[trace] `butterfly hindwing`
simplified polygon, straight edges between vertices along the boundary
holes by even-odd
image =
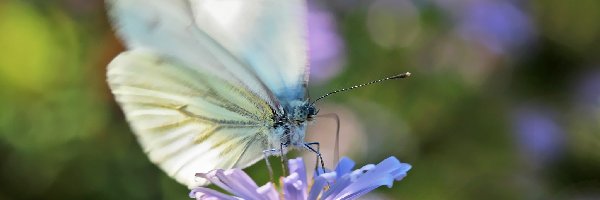
[[[108,81],[115,97],[122,107],[144,150],[149,156],[151,160],[180,182],[191,187],[206,182],[196,182],[193,174],[219,168],[245,167],[262,158],[262,149],[266,149],[266,140],[269,129],[265,124],[271,120],[272,114],[268,105],[261,98],[237,85],[232,84],[224,80],[204,74],[173,61],[147,51],[126,51],[112,61],[108,70]]]

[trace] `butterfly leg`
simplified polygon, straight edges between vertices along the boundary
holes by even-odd
[[[285,163],[287,162],[287,158],[285,156],[284,150],[284,146],[286,146],[290,143],[289,142],[287,143],[281,143],[280,146],[280,155],[282,167],[282,172],[284,176],[288,173],[286,173],[286,168]]]
[[[268,157],[272,155],[277,155],[275,154],[279,153],[281,157],[282,171],[284,175],[286,174],[286,170],[285,163],[287,160],[285,156],[284,148],[290,143],[281,143],[280,149],[273,149],[263,150],[263,156],[265,160],[269,173],[271,181],[275,184],[274,179],[273,170],[271,165],[268,159]]]
[[[306,143],[305,142],[304,147],[316,154],[317,158],[317,162],[315,164],[315,170],[317,174],[318,175],[319,175],[318,164],[320,160],[321,168],[322,172],[325,173],[325,170],[324,161],[320,152],[320,143],[318,142],[309,142],[311,143]],[[316,145],[317,149],[316,150],[310,145]]]
[[[271,165],[268,159],[268,158],[271,154],[271,152],[276,151],[277,151],[276,149],[272,149],[270,150],[263,150],[263,153],[264,159],[266,163],[269,173],[270,179],[272,183],[275,183],[274,180],[273,170]]]

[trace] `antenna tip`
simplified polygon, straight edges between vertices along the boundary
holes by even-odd
[[[406,72],[404,73],[403,73],[396,75],[392,77],[390,77],[390,79],[405,78],[410,77],[411,75],[411,73],[410,72]]]

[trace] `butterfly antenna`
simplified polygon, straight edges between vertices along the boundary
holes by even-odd
[[[328,93],[318,98],[314,101],[311,103],[313,104],[318,101],[333,94],[339,93],[362,87],[377,83],[384,81],[396,79],[405,78],[406,78],[412,75],[411,74],[410,72],[405,72],[407,73],[404,73],[396,75],[382,79],[377,80],[362,84],[353,86],[351,87],[338,90]]]

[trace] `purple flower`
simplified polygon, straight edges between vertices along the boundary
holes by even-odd
[[[311,82],[321,82],[326,81],[340,72],[345,61],[345,51],[344,42],[337,32],[336,20],[332,14],[313,1],[308,1],[308,13],[307,17],[308,25],[308,44],[310,68],[310,78]]]
[[[575,91],[577,92],[575,96],[577,97],[579,101],[577,103],[580,105],[596,107],[600,105],[600,70],[595,71],[587,71],[584,75],[580,77],[580,81],[577,85],[578,87]]]
[[[475,40],[494,52],[502,54],[518,49],[528,42],[533,36],[535,31],[529,17],[516,6],[508,2],[502,1],[475,1],[468,4],[463,12],[461,12],[460,27],[459,33],[467,40]]]
[[[516,110],[513,120],[513,124],[519,146],[523,151],[524,155],[537,166],[542,166],[547,162],[556,157],[556,155],[561,153],[564,144],[564,134],[562,129],[559,124],[555,121],[552,111],[538,106],[530,106],[532,105]]]
[[[356,170],[352,170],[355,164],[353,161],[347,158],[342,158],[334,171],[329,171],[318,176],[314,177],[312,184],[310,187],[302,158],[293,159],[288,161],[288,165],[290,170],[290,175],[283,178],[282,195],[278,192],[273,183],[268,183],[260,187],[245,173],[241,169],[216,170],[206,173],[200,173],[195,176],[207,179],[212,183],[232,194],[229,195],[210,189],[202,187],[195,188],[190,193],[190,197],[199,200],[223,199],[227,200],[250,199],[278,200],[282,197],[286,200],[313,200],[317,199],[330,200],[342,199],[347,200],[356,199],[378,187],[385,185],[389,187],[393,185],[394,180],[399,181],[403,179],[411,168],[411,164],[401,163],[396,157],[389,157],[376,165],[370,164]]]

